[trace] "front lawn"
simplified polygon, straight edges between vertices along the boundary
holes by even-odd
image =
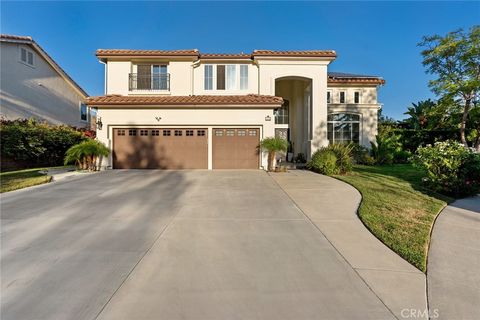
[[[51,176],[39,172],[41,168],[35,169],[30,169],[0,173],[0,193],[16,190],[31,186],[47,183],[51,181]]]
[[[430,231],[437,215],[444,206],[453,199],[429,191],[423,188],[421,182],[422,172],[407,163],[402,165],[380,166],[355,166],[353,172],[347,175],[339,175],[335,177],[350,184],[359,190],[362,195],[362,202],[359,209],[360,218],[370,231],[385,244],[405,259],[424,272],[426,271],[426,260],[428,247],[430,239]]]

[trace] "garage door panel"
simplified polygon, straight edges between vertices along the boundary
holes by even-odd
[[[258,150],[259,140],[259,129],[227,128],[228,129],[216,128],[213,131],[212,141],[213,163],[213,169],[259,169],[259,154]]]
[[[141,169],[206,169],[208,165],[208,154],[206,129],[160,128],[141,128],[139,129],[114,129],[113,166],[118,169],[138,168]]]

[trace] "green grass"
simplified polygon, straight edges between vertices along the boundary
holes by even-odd
[[[38,171],[46,169],[44,168],[37,168],[35,169],[30,169],[0,173],[0,193],[11,191],[28,187],[41,184],[47,183],[51,181],[51,177]]]
[[[432,226],[437,215],[447,203],[454,199],[430,191],[423,188],[421,182],[422,172],[407,163],[402,165],[380,166],[355,166],[351,174],[335,177],[350,184],[359,190],[362,195],[362,202],[359,209],[359,217],[373,234],[394,251],[422,271],[426,272],[426,260]]]

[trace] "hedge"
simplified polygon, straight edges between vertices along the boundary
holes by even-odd
[[[0,121],[1,157],[1,170],[3,171],[46,166],[62,166],[66,150],[72,146],[81,142],[87,139],[87,135],[91,135],[91,131],[83,132],[79,129],[63,125],[51,125],[31,119],[29,120],[2,120]]]

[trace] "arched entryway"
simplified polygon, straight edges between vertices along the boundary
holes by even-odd
[[[290,161],[294,158],[302,154],[304,158],[309,158],[310,144],[312,137],[312,79],[303,77],[293,76],[288,76],[275,79],[275,95],[283,98],[285,102],[282,108],[278,109],[275,114],[275,135],[285,138],[289,141],[289,149],[287,155],[283,157],[282,161]]]

